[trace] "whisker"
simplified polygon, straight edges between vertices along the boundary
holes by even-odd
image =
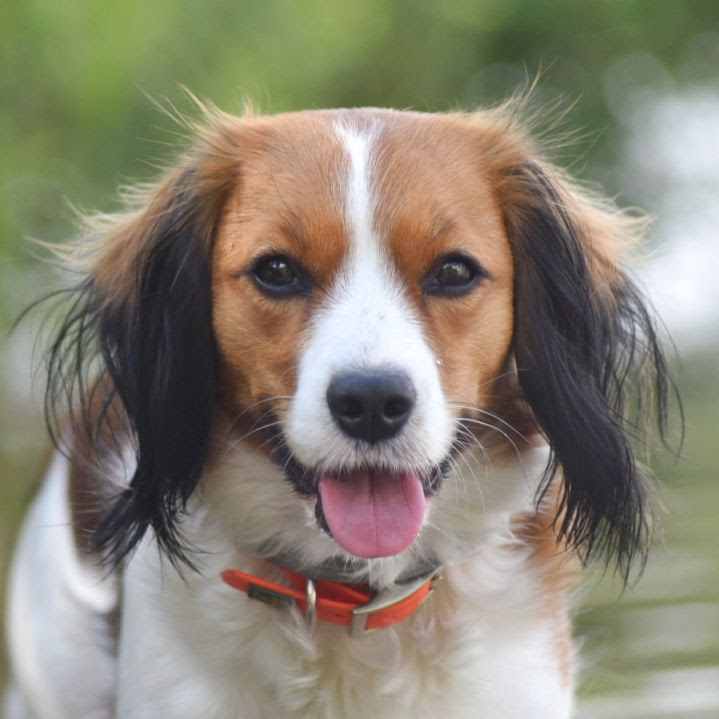
[[[476,437],[464,427],[460,428],[468,441],[465,447],[468,448],[473,446],[479,449],[485,463],[485,467],[488,471],[491,467],[491,459],[486,449]],[[479,493],[481,503],[484,508],[485,505],[481,482],[465,453],[461,452],[459,456],[467,467]],[[464,474],[460,472],[458,465],[455,460],[455,464],[462,477],[462,482],[466,481]]]
[[[233,417],[227,429],[227,435],[231,432],[239,420],[249,412],[259,406],[265,403],[277,401],[289,401],[293,398],[288,395],[276,395],[265,397],[245,407],[243,407],[241,411]]]
[[[449,405],[457,409],[461,409],[479,413],[487,416],[499,422],[513,432],[524,441],[529,442],[529,440],[526,436],[510,423],[505,420],[500,416],[493,412],[477,405],[470,405],[454,402],[450,402]]]
[[[225,457],[245,440],[257,433],[283,425],[280,420],[274,420],[274,421],[258,426],[254,426],[247,432],[227,445],[223,453],[224,458]],[[260,449],[265,446],[268,442],[277,441],[277,437],[269,437],[256,449]]]
[[[492,424],[474,418],[462,417],[460,422],[472,424],[491,430],[495,431],[504,437],[509,442],[517,456],[520,457],[521,453],[516,443],[508,434],[498,427]]]

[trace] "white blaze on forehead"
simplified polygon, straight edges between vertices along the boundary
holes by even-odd
[[[347,167],[344,178],[340,178],[343,189],[343,205],[350,249],[344,268],[338,275],[333,292],[332,301],[333,308],[327,320],[336,338],[344,336],[342,348],[337,347],[335,354],[340,369],[370,369],[401,364],[397,343],[402,343],[403,326],[416,326],[415,314],[409,305],[389,252],[383,245],[385,237],[375,218],[375,198],[372,185],[374,147],[382,126],[375,124],[364,130],[337,123],[334,127],[346,153]]]
[[[346,181],[345,204],[346,219],[355,251],[377,249],[377,240],[374,233],[374,210],[372,193],[370,187],[370,157],[375,135],[374,129],[363,132],[337,123],[335,130],[345,149],[349,160],[349,170]]]

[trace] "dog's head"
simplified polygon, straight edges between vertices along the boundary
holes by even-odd
[[[638,224],[580,189],[540,155],[507,112],[437,115],[376,110],[353,110],[236,118],[215,114],[189,154],[148,193],[137,210],[107,222],[87,259],[88,273],[51,352],[50,413],[56,395],[98,350],[105,368],[96,390],[81,393],[82,415],[93,424],[112,423],[118,398],[136,448],[136,466],[128,487],[115,498],[97,532],[97,544],[117,562],[132,549],[150,526],[170,556],[183,556],[176,526],[190,498],[220,504],[227,517],[252,526],[245,538],[282,552],[301,542],[315,561],[337,554],[368,559],[436,550],[441,542],[457,543],[492,505],[492,492],[521,497],[503,510],[541,501],[553,483],[559,483],[553,513],[558,536],[587,557],[603,549],[616,553],[624,567],[643,542],[646,525],[645,497],[624,419],[627,382],[636,370],[653,370],[660,423],[666,395],[666,371],[649,313],[621,266],[624,254],[638,233]],[[521,456],[545,441],[549,448],[539,473],[521,466]],[[515,453],[520,457],[516,471],[505,470]]]

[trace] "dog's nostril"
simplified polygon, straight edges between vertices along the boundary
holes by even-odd
[[[396,420],[404,417],[409,414],[413,403],[408,398],[396,396],[389,399],[386,403],[383,409],[383,415],[390,420]]]
[[[332,406],[332,411],[350,420],[358,420],[362,418],[363,408],[361,401],[352,397],[340,397]]]
[[[351,372],[337,376],[331,381],[327,391],[327,403],[334,420],[345,434],[353,438],[362,439],[371,443],[392,437],[400,431],[410,415],[414,405],[416,394],[413,383],[405,373],[392,370],[373,370],[375,371]]]

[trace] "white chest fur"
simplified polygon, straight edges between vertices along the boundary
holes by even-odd
[[[125,578],[119,670],[118,718],[142,719],[151,717],[241,719],[292,717],[332,719],[403,717],[563,718],[571,714],[571,690],[560,669],[557,617],[541,610],[542,597],[525,553],[510,545],[489,547],[471,561],[445,569],[445,577],[423,608],[405,623],[358,639],[349,637],[345,629],[320,623],[311,636],[297,613],[265,606],[222,584],[217,577],[225,558],[215,554],[204,562],[202,575],[187,575],[184,582],[170,566],[159,566],[156,550],[146,541],[130,564]]]

